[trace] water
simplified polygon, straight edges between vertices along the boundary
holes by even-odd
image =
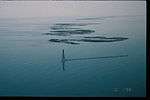
[[[120,97],[124,96],[131,97],[144,97],[146,94],[146,28],[146,23],[145,16],[132,16],[116,16],[112,17],[106,15],[104,19],[103,16],[99,16],[100,19],[86,20],[78,20],[84,18],[89,18],[87,17],[51,17],[21,18],[1,18],[0,21],[0,96],[85,96]],[[61,36],[43,35],[43,33],[47,33],[51,31],[50,27],[57,23],[71,23],[94,23],[96,22],[101,24],[96,24],[84,26],[79,27],[85,29],[92,29],[96,31],[91,34],[67,36]],[[124,37],[128,38],[127,40],[114,42],[81,42],[77,45],[71,44],[50,42],[49,39],[60,38],[78,38],[84,36],[96,36],[107,37]],[[77,60],[65,62],[65,71],[63,68],[61,60],[62,56],[62,51],[64,48],[65,58],[70,59],[100,57],[106,56],[129,55],[126,57],[107,59],[101,59]]]

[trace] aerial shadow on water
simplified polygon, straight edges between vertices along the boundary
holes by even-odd
[[[45,35],[50,35],[63,36],[68,36],[80,34],[81,35],[86,34],[90,34],[96,31],[92,30],[85,29],[87,30],[83,29],[77,29],[75,30],[60,30],[50,31],[50,33],[45,33]]]
[[[95,31],[96,30],[87,29],[83,29],[83,26],[91,25],[100,24],[98,23],[57,23],[55,24],[50,27],[51,31],[47,33],[42,33],[45,35],[51,35],[60,36],[64,36],[79,35],[80,34],[81,35],[94,33]]]
[[[61,60],[62,66],[63,71],[67,70],[65,68],[65,63],[69,61],[75,61],[88,60],[102,59],[109,59],[120,58],[129,56],[127,55],[122,55],[108,56],[95,57],[81,58],[71,58],[73,59],[66,58],[65,53],[63,48],[62,52],[62,56]]]
[[[121,37],[103,37],[97,36],[95,37],[85,37],[78,39],[51,39],[48,41],[53,42],[60,43],[73,44],[80,44],[80,42],[114,42],[127,40],[129,38]]]
[[[80,44],[84,42],[114,42],[127,40],[129,38],[121,37],[111,37],[95,36],[87,36],[88,34],[92,34],[94,35],[95,31],[96,30],[90,29],[85,29],[84,26],[90,25],[101,24],[99,23],[55,23],[57,24],[53,24],[50,28],[51,29],[50,32],[46,33],[42,33],[45,35],[58,36],[64,36],[62,37],[71,36],[79,35],[82,37],[78,38],[66,38],[61,39],[58,37],[57,39],[56,37],[49,40],[51,42],[59,43],[72,44],[76,44],[74,45]],[[83,20],[87,19],[85,20],[96,19],[100,19],[98,18],[86,18],[84,19]],[[111,17],[113,17],[112,15]]]
[[[129,39],[126,37],[112,37],[114,36],[109,37],[96,35],[94,34],[96,30],[90,29],[86,27],[85,26],[101,24],[102,23],[81,23],[75,22],[77,23],[56,23],[54,24],[50,27],[50,31],[46,33],[43,33],[43,35],[49,35],[52,37],[49,40],[50,42],[59,43],[69,44],[78,45],[84,42],[85,43],[92,43],[109,42],[116,42],[123,41]],[[86,60],[103,59],[110,59],[126,57],[129,55],[122,55],[106,56],[97,57],[79,58],[72,58],[70,59],[65,57],[64,49],[63,51],[62,49],[62,54],[61,61],[63,70],[65,70],[65,64],[70,61],[77,61]],[[103,20],[107,18],[114,18],[114,16],[108,16],[110,17],[92,18],[86,18],[76,19],[79,20],[91,20],[97,22],[94,20]],[[78,37],[75,36],[77,35]],[[90,33],[90,37],[89,35]]]

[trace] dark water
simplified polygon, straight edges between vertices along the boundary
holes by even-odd
[[[18,18],[4,19],[0,19],[0,95],[3,96],[109,96],[133,96],[138,97],[145,96],[146,92],[146,25],[145,16],[111,16],[101,17],[96,18],[83,18],[66,18],[23,18],[25,19]],[[88,58],[112,56],[118,56],[121,55],[128,55],[124,57],[105,58],[95,59],[89,59],[83,60],[79,58]],[[62,51],[64,48],[65,59],[77,59],[75,60],[65,61],[65,70],[63,70],[62,59]]]

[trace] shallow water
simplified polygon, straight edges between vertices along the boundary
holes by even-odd
[[[65,17],[41,17],[8,18],[0,18],[0,96],[84,96],[121,97],[125,96],[130,97],[144,97],[146,94],[146,15],[136,15],[134,16],[127,13],[129,15],[117,15],[115,16],[110,14],[109,16],[99,16],[93,17],[89,16],[85,17]],[[21,11],[25,8],[16,2],[10,2],[10,6],[6,1],[6,4],[1,7],[0,11],[11,9],[12,6],[20,7]],[[134,6],[132,4],[128,6],[126,12],[130,12],[134,11]],[[63,11],[68,7],[67,3],[64,3]],[[95,3],[89,3],[93,9]],[[117,13],[119,7],[118,3],[116,10],[112,7]],[[28,5],[24,1],[22,5]],[[85,12],[85,14],[91,14],[91,12]],[[59,9],[60,5],[55,7]],[[41,3],[41,5],[45,5],[45,3]],[[5,12],[0,15],[5,15]],[[52,5],[56,5],[52,3]],[[82,6],[78,5],[82,8]]]

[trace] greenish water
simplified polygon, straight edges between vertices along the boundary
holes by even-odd
[[[0,28],[0,95],[3,96],[145,96],[146,68],[146,43],[145,20],[142,18],[145,16],[137,16],[133,17],[119,17],[101,20],[96,21],[102,24],[88,26],[84,26],[84,28],[92,29],[96,32],[91,34],[106,37],[124,37],[128,38],[127,40],[115,42],[83,42],[78,45],[51,42],[47,40],[54,38],[65,38],[60,36],[43,35],[43,33],[51,31],[50,26],[58,22],[71,22],[75,21],[78,22],[77,18],[64,18],[60,19],[54,18],[55,19],[50,18],[24,19],[1,19]],[[65,63],[65,71],[63,70],[61,61],[63,48],[65,52],[65,57],[69,59],[76,58],[81,58],[98,57],[105,56],[128,55],[127,57],[107,59],[80,60],[74,61],[70,61]],[[84,35],[76,35],[73,37],[77,38]],[[92,20],[87,20],[90,22],[95,22]],[[81,22],[85,22],[84,20]]]
[[[141,1],[137,2],[118,2],[120,1],[112,2],[113,1],[107,2],[102,1],[100,2],[66,2],[32,2],[19,2],[0,2],[0,96],[81,96],[116,97],[144,97],[146,94],[146,17],[144,9],[145,7],[145,3]],[[60,17],[53,17],[58,16]]]

